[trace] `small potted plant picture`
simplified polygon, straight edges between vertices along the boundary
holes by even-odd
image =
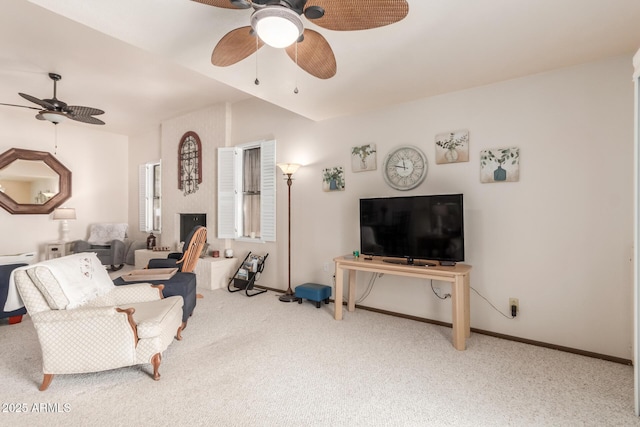
[[[503,148],[505,149],[485,150],[481,151],[481,170],[483,174],[482,182],[496,182],[517,181],[519,178],[519,148]]]
[[[331,168],[327,168],[323,170],[323,191],[342,191],[345,187],[343,167],[333,167]]]
[[[447,163],[464,162],[468,161],[468,149],[469,133],[466,131],[447,132],[436,135],[436,146],[439,147],[440,155],[437,159],[437,163]]]
[[[375,170],[376,166],[375,158],[376,148],[374,144],[361,145],[363,146],[352,147],[352,169],[354,172],[358,172],[370,170]]]

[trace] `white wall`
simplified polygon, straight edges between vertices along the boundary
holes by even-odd
[[[171,246],[174,250],[179,242],[180,226],[179,213],[207,213],[207,226],[208,236],[207,240],[213,249],[224,250],[224,241],[216,239],[217,207],[216,197],[217,193],[217,148],[225,146],[228,139],[229,117],[229,106],[225,104],[220,104],[201,110],[163,122],[161,128],[162,182],[162,225],[161,246]],[[183,135],[188,131],[192,131],[199,135],[202,147],[202,182],[195,193],[185,195],[182,190],[178,189],[178,146]]]
[[[315,123],[256,99],[232,105],[232,145],[270,137],[276,138],[278,162],[299,162],[305,165],[296,173],[292,191],[292,286],[306,282],[331,284],[331,273],[323,272],[323,265],[338,256],[359,248],[358,201],[360,197],[449,193],[465,193],[466,263],[473,265],[471,285],[507,314],[509,297],[519,297],[521,313],[516,320],[507,320],[472,291],[471,312],[472,327],[624,358],[631,358],[632,334],[632,248],[633,104],[630,56],[542,74],[422,100],[355,116]],[[450,300],[443,302],[433,296],[429,284],[416,280],[385,276],[379,279],[363,305],[450,322]],[[429,157],[429,172],[425,182],[410,192],[398,192],[385,185],[380,168],[383,157],[393,147],[403,144],[419,145]],[[278,189],[278,242],[273,245],[235,245],[238,251],[268,251],[270,255],[262,281],[263,285],[286,289],[286,185],[283,180]],[[484,184],[479,183],[479,153],[482,149],[518,146],[521,151],[520,181],[516,183]],[[435,165],[434,137],[437,133],[461,129],[470,130],[470,161],[466,163]],[[350,147],[375,142],[378,152],[378,170],[371,172],[351,173]],[[346,191],[326,193],[321,190],[321,170],[333,166],[344,166],[346,173]],[[447,284],[437,283],[446,293]]]
[[[63,122],[56,127],[50,123],[36,120],[33,113],[26,109],[5,107],[0,107],[0,153],[12,148],[20,148],[54,153],[57,130],[57,153],[56,158],[72,172],[72,197],[63,204],[76,209],[77,220],[69,221],[70,231],[69,235],[72,240],[88,238],[88,224],[99,222],[128,222],[128,207],[127,198],[129,177],[127,173],[128,158],[127,149],[128,140],[126,136],[104,132],[98,126]],[[30,251],[43,251],[45,242],[57,240],[59,236],[59,222],[51,220],[51,215],[12,215],[0,208],[0,254],[11,254]]]

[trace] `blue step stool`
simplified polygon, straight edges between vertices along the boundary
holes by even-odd
[[[298,303],[301,304],[303,298],[312,301],[316,302],[316,308],[320,308],[321,302],[323,301],[328,305],[331,294],[331,287],[325,285],[310,283],[306,283],[301,285],[300,285],[295,288],[295,297],[298,298]]]

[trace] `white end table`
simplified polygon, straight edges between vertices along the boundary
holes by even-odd
[[[73,253],[73,248],[74,242],[70,241],[65,242],[59,241],[49,242],[45,244],[45,258],[48,260],[56,258],[63,257],[69,255]]]

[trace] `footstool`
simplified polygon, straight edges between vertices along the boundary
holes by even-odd
[[[295,297],[298,298],[298,303],[301,304],[303,298],[312,301],[316,302],[316,308],[320,308],[321,301],[324,301],[326,305],[329,303],[329,299],[331,295],[331,287],[325,285],[310,283],[306,283],[301,285],[300,285],[295,288]]]

